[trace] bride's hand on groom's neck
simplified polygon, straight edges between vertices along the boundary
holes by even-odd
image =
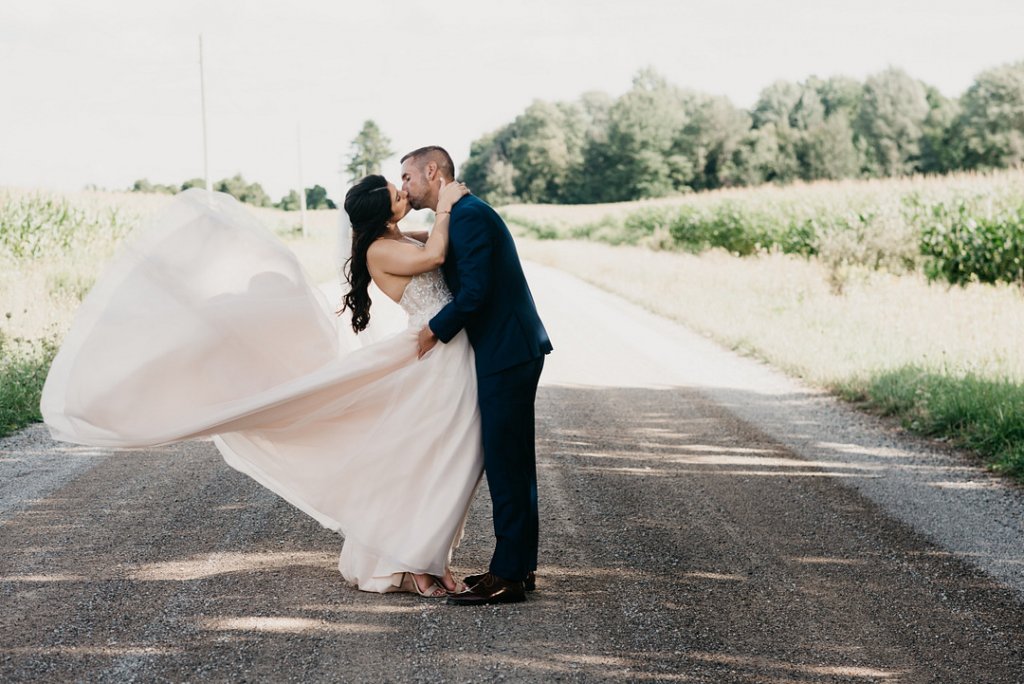
[[[465,184],[453,181],[448,183],[442,179],[439,194],[436,212],[442,212],[449,211],[461,198],[470,193]]]

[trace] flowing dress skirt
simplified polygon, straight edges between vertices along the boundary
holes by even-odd
[[[346,580],[367,591],[396,590],[403,572],[442,574],[461,535],[468,507],[483,470],[472,350],[464,333],[417,361],[415,337],[423,319],[412,319],[403,330],[366,346],[340,328],[323,294],[308,281],[293,254],[232,198],[196,189],[180,194],[163,213],[124,247],[85,300],[49,372],[41,403],[44,419],[55,439],[98,446],[142,447],[195,438],[213,438],[225,461],[346,538],[338,565]]]

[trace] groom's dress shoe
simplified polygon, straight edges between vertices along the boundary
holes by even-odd
[[[485,573],[481,579],[462,592],[449,595],[447,602],[451,605],[483,605],[520,602],[525,601],[524,583],[520,581],[512,581],[504,579],[490,573]]]
[[[523,582],[525,591],[534,592],[536,588],[536,580],[535,571],[530,571]],[[464,584],[469,588],[471,588],[481,581],[485,577],[486,573],[482,573],[480,574],[472,575],[465,577]]]

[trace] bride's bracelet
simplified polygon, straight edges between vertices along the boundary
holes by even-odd
[[[439,216],[445,214],[449,214],[449,216],[451,212],[447,210],[443,210],[445,211],[441,211],[435,212],[435,216]]]

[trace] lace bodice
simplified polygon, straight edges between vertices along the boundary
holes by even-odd
[[[411,325],[420,325],[424,324],[445,305],[453,299],[440,270],[431,271],[413,276],[407,285],[399,303],[408,315]]]

